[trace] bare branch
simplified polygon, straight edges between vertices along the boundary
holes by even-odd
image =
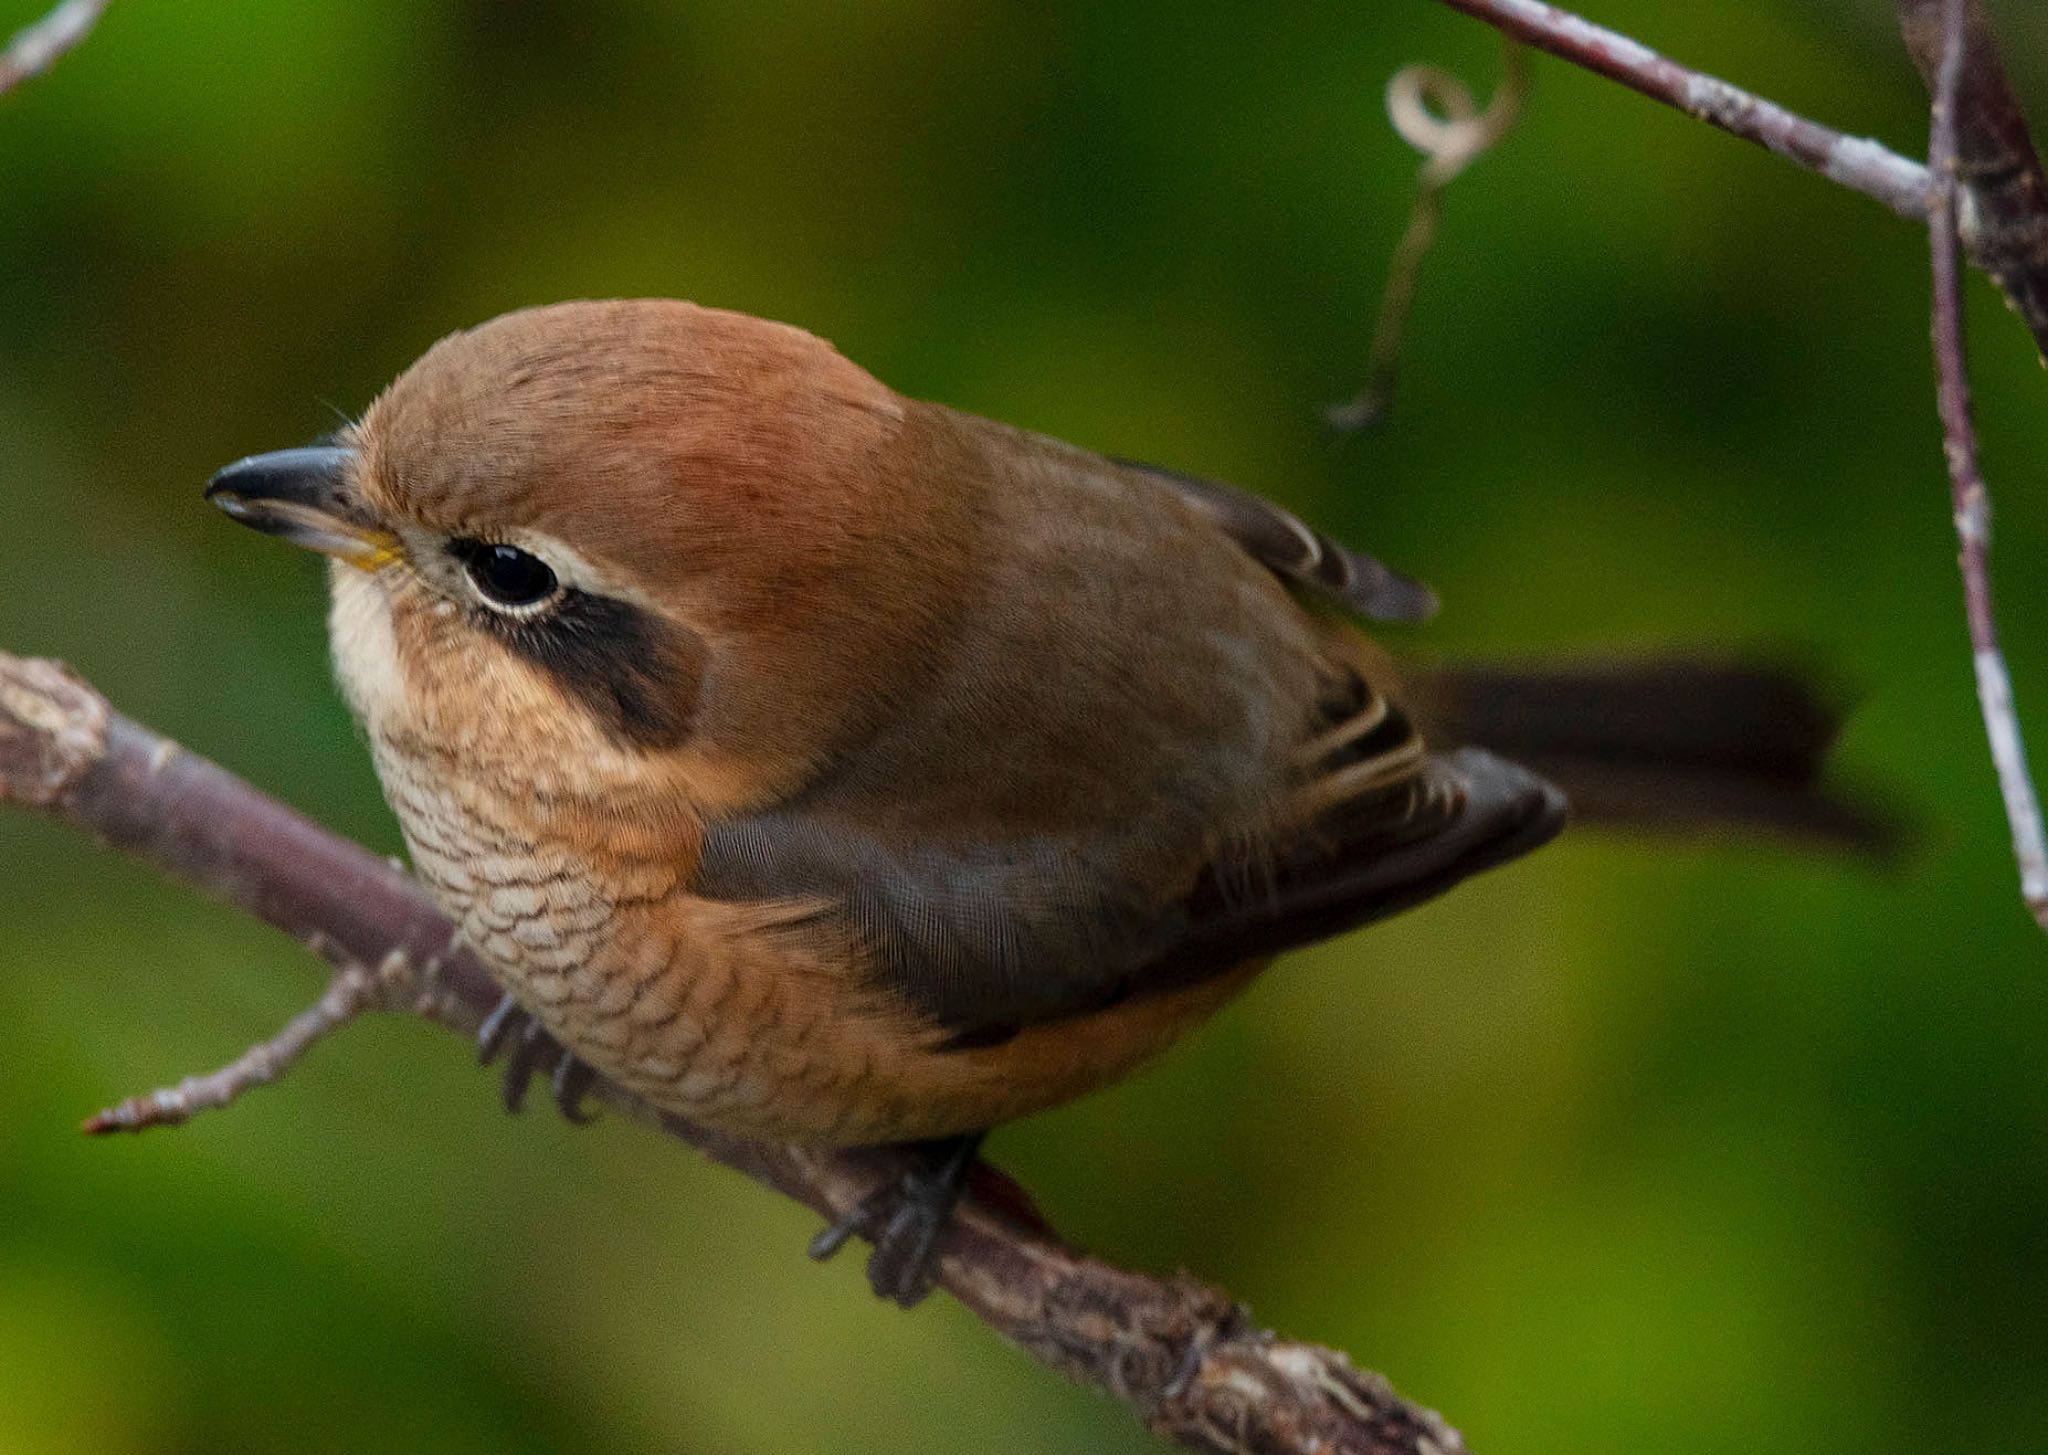
[[[1930,166],[1935,182],[1929,228],[1932,264],[1932,333],[1937,375],[1937,403],[1943,431],[1971,645],[1981,709],[2012,835],[2023,900],[2037,921],[2048,929],[2048,848],[2037,794],[2031,779],[1994,616],[1989,568],[1990,502],[1980,463],[1967,374],[1957,201],[1963,175],[1973,167],[1962,156],[1963,140],[1987,115],[1983,98],[1965,101],[1980,84],[1996,94],[2004,92],[2004,77],[1971,0],[1943,0],[1938,60],[1934,68]],[[1917,55],[1927,44],[1925,26],[1934,7],[1925,0],[1899,0],[1902,25]],[[2016,134],[2030,163],[2034,154],[2021,123]]]
[[[61,56],[86,38],[107,6],[108,0],[64,0],[39,20],[16,33],[0,56],[0,96],[50,68]]]
[[[1871,139],[1846,135],[1718,78],[1686,67],[1625,36],[1540,0],[1440,0],[1447,5],[1526,43],[1772,151],[1847,188],[1870,196],[1907,220],[1928,220],[1932,182],[1926,168]],[[1996,279],[2044,353],[2048,353],[2048,187],[1974,0],[1969,41],[1974,59],[1961,124],[1964,201],[1959,207],[1958,234],[1972,261]],[[1914,58],[1931,77],[1936,51],[1927,16],[1946,0],[1899,0]]]
[[[91,1135],[178,1125],[205,1111],[225,1108],[253,1087],[272,1083],[292,1067],[313,1043],[378,1006],[388,977],[402,973],[403,962],[394,952],[378,970],[350,964],[338,970],[320,1000],[288,1022],[282,1030],[216,1072],[187,1078],[176,1085],[128,1099],[85,1120],[81,1129]]]
[[[2048,353],[2048,181],[2003,66],[1979,0],[1968,0],[1962,11],[1957,90],[1952,115],[1954,171],[1950,177],[1934,176],[1936,186],[1959,184],[1970,201],[1972,258],[1994,277],[2041,346]],[[1933,94],[1947,50],[1946,0],[1898,0],[1897,9],[1906,46]]]
[[[177,1103],[166,1116],[148,1097],[133,1111],[104,1114],[127,1126],[159,1123],[215,1105],[283,1068],[311,1040],[366,1008],[406,1010],[471,1035],[499,998],[497,987],[410,875],[314,824],[225,771],[110,710],[101,696],[56,664],[0,655],[0,798],[68,822],[277,927],[325,957],[342,972],[320,1005],[236,1065],[165,1094]],[[1379,1376],[1358,1371],[1337,1351],[1276,1339],[1225,1293],[1186,1277],[1158,1278],[1118,1269],[1073,1251],[1050,1233],[1015,1184],[982,1167],[942,1243],[938,1283],[983,1321],[1047,1365],[1116,1396],[1157,1432],[1198,1450],[1243,1455],[1464,1455],[1462,1439],[1434,1413],[1406,1402]],[[832,1218],[858,1203],[902,1165],[887,1153],[753,1144],[680,1121],[601,1081],[594,1092],[609,1104]]]
[[[1717,78],[1690,69],[1625,36],[1539,0],[1441,0],[1445,4],[1529,44],[1767,149],[1842,185],[1874,198],[1904,218],[1919,221],[1927,216],[1928,178],[1924,168],[1873,140],[1845,135]]]
[[[1929,166],[1922,168],[1871,140],[1846,136],[1711,76],[1691,70],[1623,36],[1540,0],[1441,0],[1507,34],[1766,148],[1929,226],[1933,277],[1932,323],[1941,416],[1979,699],[2014,845],[2023,901],[2038,923],[2048,929],[2048,845],[1995,624],[1989,570],[1990,505],[1971,416],[1963,322],[1961,259],[1964,254],[1993,277],[2048,357],[2048,181],[1978,0],[1896,0],[1902,34],[1933,95]]]

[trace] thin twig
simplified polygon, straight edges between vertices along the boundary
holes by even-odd
[[[234,776],[112,711],[98,694],[58,665],[0,655],[0,798],[70,823],[282,930],[341,968],[376,965],[376,975],[331,988],[327,1000],[267,1048],[283,1060],[356,1008],[404,1009],[471,1036],[500,996],[495,984],[413,879],[382,859],[308,821]],[[1157,1278],[1116,1268],[1073,1251],[1049,1232],[1015,1184],[982,1167],[941,1245],[938,1283],[987,1324],[1046,1364],[1125,1401],[1153,1430],[1195,1449],[1237,1455],[1464,1455],[1460,1436],[1433,1413],[1402,1400],[1381,1377],[1357,1370],[1337,1351],[1276,1339],[1224,1292],[1186,1277]],[[832,1219],[860,1203],[903,1164],[889,1152],[786,1147],[748,1142],[688,1124],[601,1082],[593,1094]],[[260,1079],[229,1069],[224,1080],[201,1078],[186,1109]]]
[[[1720,80],[1675,63],[1631,39],[1540,0],[1441,0],[1507,34],[1766,148],[1929,226],[1934,289],[1932,312],[1938,391],[1979,699],[2014,843],[2023,900],[2036,920],[2048,929],[2048,847],[1993,615],[1988,559],[1990,507],[1971,416],[1964,341],[1960,260],[1964,254],[1993,277],[2048,357],[2048,182],[1978,0],[1896,0],[1905,41],[1934,95],[1930,164],[1923,168],[1869,139],[1849,137]]]
[[[0,96],[50,68],[61,56],[84,40],[105,10],[109,0],[63,0],[54,9],[13,36],[4,52],[0,52]]]
[[[1460,79],[1440,68],[1424,65],[1407,66],[1393,77],[1387,89],[1387,111],[1398,134],[1423,155],[1409,220],[1390,262],[1369,352],[1365,383],[1359,395],[1324,411],[1331,426],[1350,433],[1377,427],[1390,407],[1398,373],[1401,344],[1423,263],[1434,241],[1447,186],[1513,128],[1527,95],[1527,65],[1522,46],[1509,38],[1504,43],[1503,78],[1483,110]]]
[[[2037,921],[2048,928],[2048,848],[2039,801],[2029,773],[2008,672],[1995,624],[1989,567],[1990,501],[1981,469],[1967,374],[1957,204],[1960,187],[1959,122],[1972,53],[1984,54],[1967,42],[1967,0],[1945,0],[1943,43],[1935,74],[1929,164],[1935,183],[1929,227],[1932,265],[1932,333],[1937,375],[1937,401],[1944,437],[1967,618],[1981,709],[2011,831],[2023,900]]]
[[[86,1119],[81,1128],[89,1134],[139,1131],[154,1127],[179,1125],[204,1112],[228,1107],[248,1089],[277,1081],[317,1041],[379,1005],[386,978],[399,973],[403,961],[394,952],[378,970],[352,963],[338,968],[324,995],[312,1006],[292,1018],[276,1035],[255,1045],[216,1072],[186,1078],[174,1086],[131,1097]]]
[[[1440,0],[1443,4],[1491,25],[1505,34],[1770,150],[1842,186],[1869,196],[1909,221],[1928,221],[1932,182],[1926,168],[1871,139],[1844,134],[1723,80],[1684,66],[1621,34],[1540,0]],[[1958,236],[1972,262],[1994,277],[2035,338],[2036,347],[2048,355],[2048,210],[2041,170],[1979,15],[1974,17],[1971,36],[1980,38],[1990,64],[1977,66],[1965,91],[1962,140],[1964,194],[1958,206]],[[1910,48],[1929,75],[1933,64],[1921,15],[1944,0],[1900,0]]]
[[[1972,259],[1993,276],[2044,352],[2048,352],[2048,181],[1979,0],[1968,0],[1963,12],[1959,90],[1950,119],[1954,134],[1955,169],[1950,177],[1935,176],[1936,183],[1959,183],[1967,200]],[[1949,33],[1944,0],[1897,0],[1898,17],[1906,46],[1931,91],[1936,91]]]
[[[1926,169],[1871,139],[1852,137],[1801,116],[1730,83],[1679,64],[1624,35],[1539,0],[1441,0],[1445,4],[1534,47],[1610,79],[1730,133],[1760,145],[1835,182],[1876,199],[1902,217],[1921,222],[1927,217],[1929,184]]]

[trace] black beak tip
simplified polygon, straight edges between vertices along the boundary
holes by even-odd
[[[247,456],[228,465],[211,476],[203,497],[237,519],[246,514],[246,503],[258,501],[286,501],[312,505],[328,502],[345,474],[352,451],[337,446],[310,446]]]
[[[244,497],[235,491],[231,484],[223,484],[216,478],[206,489],[203,498],[230,518],[239,522],[247,522],[253,513]]]

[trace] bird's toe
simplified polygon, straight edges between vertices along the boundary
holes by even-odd
[[[479,1058],[484,1066],[505,1055],[501,1096],[508,1113],[521,1112],[529,1084],[535,1075],[548,1075],[553,1099],[566,1120],[581,1126],[593,1119],[584,1104],[597,1078],[593,1069],[569,1052],[507,993],[489,1015],[478,1033]]]

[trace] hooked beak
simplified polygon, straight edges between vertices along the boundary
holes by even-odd
[[[371,519],[349,490],[348,472],[355,452],[340,446],[311,446],[249,456],[222,469],[210,481],[204,497],[240,523],[368,571],[375,571],[401,557],[401,541]]]

